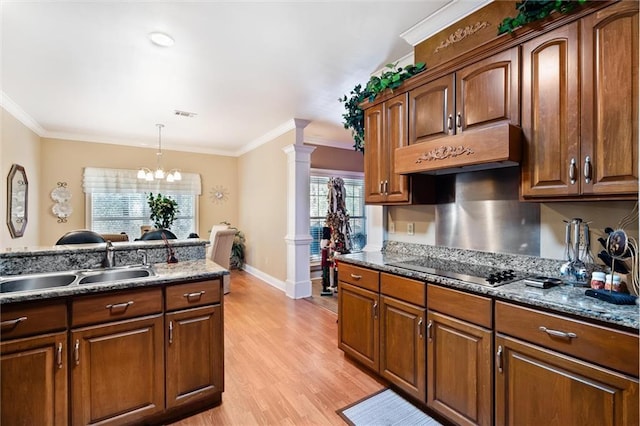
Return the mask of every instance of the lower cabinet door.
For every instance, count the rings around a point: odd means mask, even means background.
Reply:
[[[0,346],[0,375],[1,379],[0,400],[0,425],[37,425],[48,426],[67,425],[68,409],[67,394],[67,332],[58,333],[2,342]]]
[[[495,381],[496,387],[496,425],[546,425],[615,426],[638,425],[639,408],[638,379],[631,377],[546,349],[498,334],[495,341],[496,353]]]
[[[197,399],[205,399],[223,391],[223,348],[222,311],[219,305],[179,311],[166,314],[166,348],[167,352],[166,391],[166,400],[167,408],[172,408]]]
[[[424,336],[426,309],[389,297],[381,296],[380,345],[380,374],[394,384],[420,401],[424,401],[426,393],[426,368],[425,359],[426,345]]]
[[[492,370],[493,354],[491,349],[492,339],[492,331],[430,310],[428,313],[427,334],[428,343],[427,360],[427,406],[459,425],[491,425],[493,409],[492,392]],[[525,422],[520,424],[538,424]]]
[[[144,417],[160,412],[164,410],[164,350],[163,317],[161,314],[141,318],[71,330],[71,368],[72,420],[74,425],[103,424],[125,424],[140,423]]]
[[[339,311],[338,316],[339,329],[338,344],[339,348],[365,366],[378,373],[379,367],[379,329],[378,310],[379,294],[339,281],[339,288],[338,307]]]

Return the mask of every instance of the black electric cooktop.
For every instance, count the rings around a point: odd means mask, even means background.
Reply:
[[[417,258],[401,262],[387,263],[390,266],[451,278],[470,283],[488,286],[495,287],[524,279],[528,276],[510,269],[503,269],[495,267],[462,263],[437,259],[425,258]]]

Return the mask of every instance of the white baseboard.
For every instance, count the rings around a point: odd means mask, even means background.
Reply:
[[[268,284],[282,291],[282,292],[286,292],[286,286],[285,282],[280,280],[253,267],[247,264],[242,267],[246,272],[264,281]]]

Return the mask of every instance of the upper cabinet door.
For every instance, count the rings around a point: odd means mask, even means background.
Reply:
[[[607,194],[638,194],[638,39],[638,1],[617,3],[584,18],[582,29],[582,129],[581,176],[584,193],[596,195]]]
[[[524,155],[522,169],[522,193],[523,197],[577,195],[579,191],[579,134],[578,23],[573,23],[542,35],[522,45],[522,127],[525,139]]]
[[[455,133],[454,102],[454,75],[450,74],[416,88],[409,93],[409,144],[421,143],[436,138],[454,134]]]
[[[379,203],[384,201],[383,185],[387,175],[388,165],[385,159],[386,155],[385,150],[386,145],[385,140],[383,120],[383,104],[381,103],[364,111],[365,125],[365,140],[364,163],[365,185],[365,198],[367,203]]]
[[[485,125],[505,121],[515,125],[520,125],[519,84],[519,68],[518,47],[494,55],[471,65],[456,72],[456,103],[455,124],[457,133]]]
[[[395,149],[402,147],[407,145],[407,94],[401,94],[385,102],[384,106],[387,148],[383,158],[380,159],[380,163],[386,162],[388,175],[384,185],[384,191],[387,202],[398,202],[403,203],[409,201],[409,189],[408,176],[395,173],[394,168]]]

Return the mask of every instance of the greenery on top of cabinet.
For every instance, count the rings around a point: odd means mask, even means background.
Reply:
[[[516,3],[516,9],[519,12],[517,16],[505,18],[500,24],[498,28],[498,34],[502,34],[508,32],[510,33],[517,28],[526,24],[546,18],[553,12],[568,13],[575,9],[576,6],[584,4],[586,0],[524,0]]]
[[[352,135],[354,139],[354,150],[364,152],[364,113],[360,106],[361,103],[368,100],[370,102],[374,101],[377,95],[388,89],[392,91],[400,87],[405,80],[425,70],[427,65],[424,62],[397,68],[398,62],[386,65],[385,69],[380,76],[372,76],[367,83],[364,89],[360,83],[350,92],[337,100],[344,103],[346,112],[342,115],[344,128],[352,130]]]

